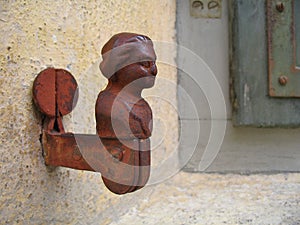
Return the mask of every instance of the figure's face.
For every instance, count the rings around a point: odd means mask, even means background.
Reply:
[[[124,86],[129,85],[133,85],[138,87],[139,88],[149,88],[153,86],[155,82],[155,78],[157,73],[157,69],[155,61],[156,60],[156,56],[153,48],[152,47],[148,49],[150,57],[146,58],[140,58],[143,59],[139,62],[128,65],[121,69],[115,74],[117,77],[117,82]]]

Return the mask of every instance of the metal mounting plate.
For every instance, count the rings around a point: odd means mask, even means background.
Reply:
[[[268,40],[268,51],[269,95],[272,97],[300,97],[300,0],[284,0],[280,1],[276,0],[267,0],[267,18]]]

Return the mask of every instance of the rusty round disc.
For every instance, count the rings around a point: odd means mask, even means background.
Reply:
[[[63,69],[47,68],[39,73],[34,82],[33,87],[33,99],[35,103],[41,112],[46,115],[50,117],[61,116],[65,115],[71,112],[75,106],[77,102],[78,96],[78,87],[77,83],[75,79],[70,72]]]

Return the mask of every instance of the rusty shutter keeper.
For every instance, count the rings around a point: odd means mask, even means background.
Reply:
[[[151,88],[154,84],[157,71],[155,62],[156,58],[152,42],[147,36],[131,33],[120,33],[113,36],[104,46],[101,53],[103,59],[100,65],[101,72],[108,80],[108,86],[99,93],[96,105],[96,129],[98,135],[76,134],[65,132],[61,118],[72,111],[76,104],[78,95],[78,89],[76,81],[70,73],[62,69],[48,68],[39,73],[33,84],[33,99],[40,112],[45,116],[43,120],[43,129],[41,141],[46,165],[67,167],[75,169],[100,172],[107,188],[117,194],[124,194],[138,190],[146,184],[150,174],[150,138],[152,129],[152,111],[147,102],[141,97],[141,93],[144,88]]]

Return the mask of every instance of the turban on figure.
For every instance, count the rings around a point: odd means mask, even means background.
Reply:
[[[100,69],[103,75],[108,79],[121,69],[131,64],[144,61],[156,61],[156,56],[148,49],[153,49],[153,44],[151,40],[146,36],[133,33],[120,33],[113,36],[103,47],[101,52],[103,61],[100,64]]]

